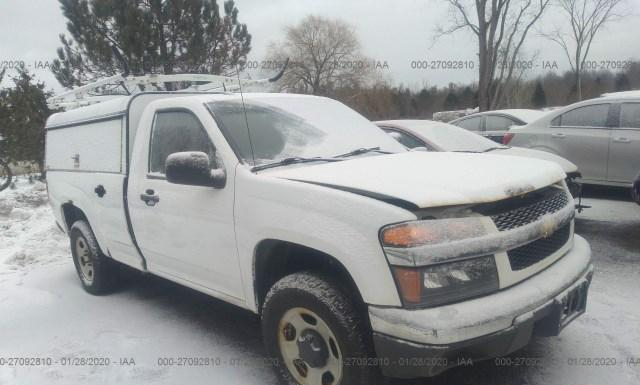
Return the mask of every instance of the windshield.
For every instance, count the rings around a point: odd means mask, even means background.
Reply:
[[[482,136],[459,127],[444,123],[432,123],[427,125],[420,125],[410,126],[411,130],[422,136],[441,151],[478,152],[485,152],[493,149],[508,148]]]
[[[338,102],[330,99],[294,96],[275,96],[245,97],[246,117],[241,99],[226,100],[211,102],[208,106],[218,124],[240,158],[253,166],[280,161],[289,158],[332,157],[359,149],[377,147],[384,152],[403,152],[407,150],[368,120],[353,110]],[[372,155],[378,152],[367,152]]]

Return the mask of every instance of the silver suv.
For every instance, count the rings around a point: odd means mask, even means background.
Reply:
[[[513,127],[505,136],[504,142],[509,145],[532,148],[550,152],[565,158],[576,164],[581,172],[583,183],[622,186],[629,187],[640,168],[640,90],[607,94],[599,98],[580,102],[552,112],[523,127]]]

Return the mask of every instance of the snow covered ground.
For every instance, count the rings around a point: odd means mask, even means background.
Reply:
[[[264,360],[258,319],[250,313],[158,278],[134,274],[122,290],[110,296],[92,297],[82,290],[72,265],[66,237],[56,227],[46,200],[46,187],[38,181],[31,185],[23,178],[17,185],[17,189],[0,192],[0,384],[183,384],[277,384],[276,378]],[[449,371],[437,378],[408,381],[393,381],[394,384],[517,384],[570,385],[574,384],[621,385],[640,383],[640,219],[640,206],[615,196],[613,200],[605,194],[584,201],[594,207],[577,216],[576,231],[591,241],[596,269],[586,314],[571,325],[557,338],[539,339],[511,357],[535,357],[534,366],[512,365],[497,366],[493,360]],[[8,365],[1,360],[11,357],[38,357],[52,362],[40,366]],[[186,361],[186,366],[177,366],[182,357],[199,359]],[[209,366],[195,366],[209,359]],[[90,366],[81,359],[94,360]]]
[[[10,273],[24,274],[32,269],[40,266],[68,260],[69,251],[67,237],[58,230],[56,226],[48,204],[46,187],[44,183],[35,180],[30,183],[26,177],[21,177],[17,184],[15,189],[8,189],[0,192],[0,279]]]

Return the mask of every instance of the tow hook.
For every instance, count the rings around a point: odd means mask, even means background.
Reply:
[[[578,203],[574,205],[578,213],[582,213],[583,210],[589,208],[593,207],[591,206],[582,204],[582,200],[583,192],[582,194],[582,189],[581,187],[579,192],[578,199]]]

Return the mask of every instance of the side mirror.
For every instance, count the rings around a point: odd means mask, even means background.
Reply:
[[[211,169],[209,156],[202,152],[179,152],[168,155],[165,164],[165,173],[167,181],[171,183],[177,184],[201,186],[210,186],[216,188],[224,188],[226,181],[226,173],[223,168],[217,169]]]
[[[410,150],[410,151],[415,152],[429,152],[429,149],[427,147],[421,146],[417,146],[419,147],[415,147],[411,149]]]

